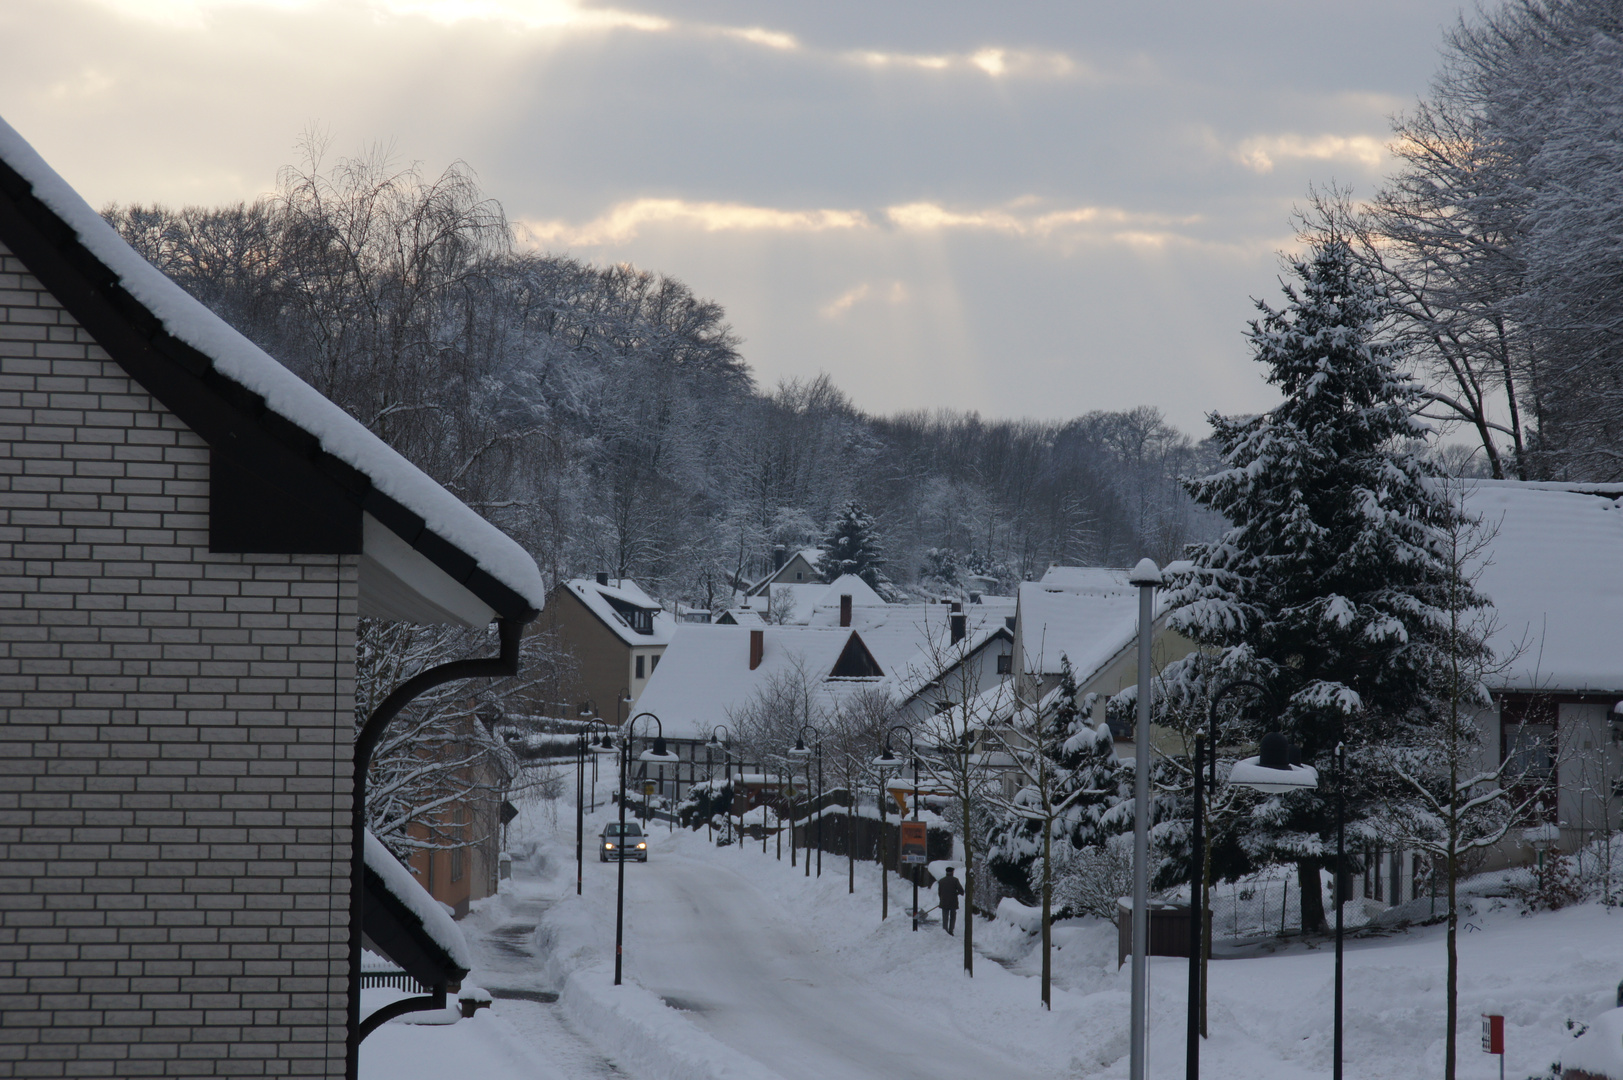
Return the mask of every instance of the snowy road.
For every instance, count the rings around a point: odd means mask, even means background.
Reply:
[[[712,859],[703,861],[668,852],[646,866],[628,867],[628,877],[637,876],[627,917],[628,936],[637,942],[627,952],[635,980],[690,1016],[703,1030],[788,1080],[821,1080],[828,1077],[936,1080],[989,1077],[1018,1079],[1031,1076],[1008,1058],[955,1032],[934,1009],[916,1009],[856,978],[838,957],[830,957],[814,933],[783,916],[748,876]]]

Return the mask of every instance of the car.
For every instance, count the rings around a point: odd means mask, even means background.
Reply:
[[[608,862],[611,858],[628,859],[644,862],[648,860],[647,838],[636,822],[623,823],[613,822],[604,827],[599,839],[600,862]]]

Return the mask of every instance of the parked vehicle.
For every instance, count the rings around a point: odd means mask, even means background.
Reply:
[[[628,859],[644,862],[648,859],[647,839],[638,823],[628,822],[623,825],[614,821],[606,826],[600,836],[599,850],[601,862],[608,862],[611,858]]]

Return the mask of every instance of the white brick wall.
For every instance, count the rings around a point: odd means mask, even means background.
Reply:
[[[121,371],[4,248],[0,247],[0,730],[0,1076],[343,1076],[346,999],[354,628],[357,598],[355,557],[214,555],[207,551],[207,450],[203,443]]]

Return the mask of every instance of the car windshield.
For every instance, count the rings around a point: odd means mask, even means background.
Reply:
[[[610,823],[605,830],[605,835],[622,835],[622,829],[625,836],[642,836],[640,826],[635,823],[627,823],[623,826],[617,823]]]

